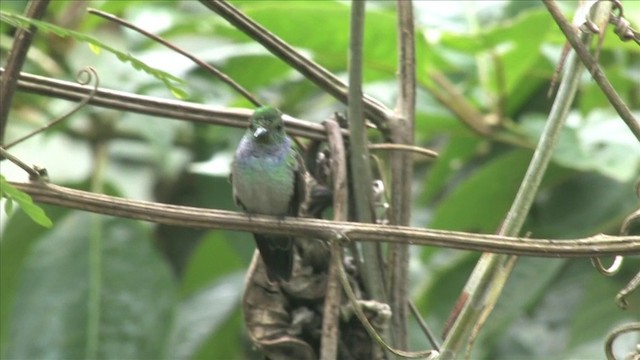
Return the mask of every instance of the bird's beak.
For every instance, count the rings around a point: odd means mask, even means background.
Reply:
[[[268,132],[269,131],[265,128],[261,126],[254,131],[253,136],[258,139],[264,137]]]

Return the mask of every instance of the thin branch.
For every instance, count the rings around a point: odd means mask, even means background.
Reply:
[[[139,95],[135,95],[125,92],[100,88],[89,102],[89,104],[118,110],[199,123],[211,124],[242,128],[246,128],[248,119],[253,111],[246,109],[234,109],[217,107],[170,99]],[[71,82],[44,77],[25,73],[21,73],[18,84],[18,89],[29,92],[74,101],[83,101],[92,90],[84,86]],[[321,125],[288,116],[284,116],[288,134],[318,140],[324,140],[326,136],[324,129]],[[342,129],[343,136],[348,136],[348,131]],[[0,74],[4,74],[4,69],[0,68]]]
[[[284,61],[322,89],[343,103],[347,105],[348,93],[348,87],[336,76],[310,59],[297,52],[287,43],[254,21],[225,1],[217,0],[200,0],[201,3],[221,16],[228,21],[235,27],[259,43],[276,56]],[[388,135],[388,119],[392,112],[379,102],[367,96],[363,96],[364,110],[367,117],[371,119],[383,134]]]
[[[0,79],[0,144],[4,144],[4,136],[13,97],[18,79],[19,74],[25,60],[33,38],[37,29],[32,26],[28,30],[22,29],[18,29],[6,65],[6,70]],[[38,19],[42,18],[49,4],[49,0],[31,0],[28,4],[26,12],[26,17],[34,19]]]
[[[412,147],[414,141],[416,89],[415,36],[412,1],[397,0],[397,10],[398,66],[399,70],[398,85],[398,97],[394,116],[391,120],[391,139],[397,145]],[[389,303],[392,309],[391,328],[395,347],[401,349],[408,349],[408,331],[409,269],[409,244],[394,244],[389,247]],[[391,161],[391,193],[390,224],[408,226],[411,218],[411,207],[412,203],[411,184],[413,177],[413,162],[410,154],[403,152],[393,152],[390,157]]]
[[[572,26],[564,16],[554,0],[543,0],[544,4],[573,48],[584,65],[590,72],[594,80],[600,87],[604,94],[634,135],[640,142],[640,124],[635,118],[628,107],[620,97],[607,78],[598,64],[596,60],[592,57],[587,48],[582,42],[576,28]]]
[[[256,106],[261,106],[260,101],[240,85],[228,76],[219,70],[204,61],[160,37],[136,26],[124,20],[113,15],[93,8],[86,9],[89,13],[97,15],[108,20],[129,28],[148,37],[157,42],[186,57],[228,85]]]
[[[411,152],[425,156],[429,158],[434,159],[438,157],[438,153],[432,150],[413,145],[400,144],[390,143],[382,143],[378,144],[370,144],[367,146],[369,150],[385,150],[398,151]]]
[[[515,264],[515,258],[511,256],[484,253],[478,262],[466,284],[460,297],[466,301],[458,314],[455,308],[450,316],[450,320],[455,319],[442,347],[442,351],[445,359],[460,357],[462,349],[466,347],[469,354],[475,337],[493,309],[504,286]],[[579,61],[575,52],[571,52],[567,59],[567,67],[540,139],[526,173],[510,209],[499,231],[500,235],[516,236],[520,232],[532,205],[559,138],[560,132],[575,97],[583,68],[579,66]]]
[[[409,307],[420,328],[424,332],[428,339],[431,345],[436,351],[440,352],[440,345],[435,335],[424,320],[417,307],[413,301],[409,299]]]
[[[93,67],[88,67],[80,70],[77,74],[77,80],[80,85],[88,85],[95,77],[95,83],[89,95],[75,106],[64,114],[44,125],[5,145],[5,149],[8,149],[54,126],[63,121],[84,107],[95,95],[98,89],[100,81],[99,82],[99,77],[96,71]],[[80,77],[84,75],[88,76],[85,80]]]
[[[348,110],[349,128],[351,135],[349,153],[354,204],[356,212],[356,218],[359,222],[368,223],[374,222],[371,190],[372,178],[369,153],[366,145],[368,141],[363,113],[362,90],[362,69],[365,7],[365,1],[353,1],[351,5],[350,40],[349,49],[349,93]],[[364,264],[363,280],[365,287],[371,299],[386,302],[386,297],[382,272],[382,265],[378,255],[379,244],[363,244],[362,249]]]
[[[37,169],[28,165],[18,158],[7,151],[2,147],[0,147],[0,159],[6,159],[10,161],[14,164],[19,167],[23,170],[28,174],[30,179],[37,179],[41,177],[41,172]]]
[[[340,287],[338,261],[342,261],[342,248],[336,240],[330,243],[330,256],[337,261],[330,261],[327,277],[327,287],[325,295],[320,356],[320,360],[333,360],[337,358],[339,339],[339,314],[342,297],[342,292]],[[330,165],[333,178],[333,205],[334,221],[346,221],[348,216],[348,195],[346,161],[346,156],[343,141],[338,123],[334,121],[328,121],[323,124],[327,130],[331,159]]]
[[[250,217],[243,213],[211,209],[164,204],[120,198],[62,187],[52,184],[10,182],[13,186],[31,195],[34,201],[108,215],[192,228],[219,229],[316,238],[327,240],[335,238],[336,234],[342,234],[351,241],[406,243],[455,249],[552,258],[589,258],[595,256],[640,255],[640,236],[625,235],[615,236],[600,234],[585,238],[575,239],[534,239],[495,235],[470,233],[396,226],[287,217],[283,219],[275,217],[254,215]]]
[[[429,78],[436,84],[432,85],[422,84],[435,98],[438,102],[448,109],[475,133],[481,136],[492,136],[496,129],[487,122],[483,113],[476,109],[444,74],[435,69],[429,71]]]

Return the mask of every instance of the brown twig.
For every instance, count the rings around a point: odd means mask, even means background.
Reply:
[[[429,158],[434,159],[438,157],[438,153],[435,151],[417,146],[412,145],[389,143],[381,143],[377,144],[370,144],[367,146],[369,150],[383,150],[400,151],[411,152],[425,156]]]
[[[436,351],[440,352],[440,345],[435,335],[431,330],[428,325],[424,320],[417,307],[411,299],[408,303],[410,309],[420,328],[424,332],[428,339],[431,345]]]
[[[339,339],[339,313],[342,297],[342,293],[339,280],[339,275],[336,261],[330,261],[327,279],[327,287],[325,297],[320,356],[320,360],[332,360],[337,358]],[[331,154],[330,166],[333,177],[333,203],[334,221],[347,221],[348,209],[347,205],[348,195],[346,161],[345,148],[338,123],[334,121],[327,121],[323,124],[327,130],[327,136]],[[331,258],[339,258],[342,262],[342,246],[336,241],[330,242]]]
[[[349,70],[348,109],[349,129],[351,134],[349,150],[350,182],[353,194],[350,198],[353,202],[356,220],[363,223],[374,223],[372,189],[372,173],[370,163],[370,158],[367,146],[368,142],[364,114],[364,103],[362,99],[363,59],[365,8],[365,1],[356,1],[351,4],[349,35],[349,47],[348,66]],[[366,243],[361,245],[363,262],[361,274],[365,289],[370,299],[387,303],[387,299],[381,247],[379,243]],[[373,350],[375,358],[380,349],[376,346]],[[382,336],[387,339],[387,332]]]
[[[210,106],[171,99],[167,99],[149,96],[135,95],[125,92],[101,88],[97,90],[96,94],[90,99],[89,104],[118,110],[200,123],[221,125],[239,128],[245,128],[249,117],[253,111],[246,109],[236,109]],[[71,82],[29,74],[21,73],[18,83],[18,88],[23,91],[75,101],[83,101],[92,90],[84,86]],[[321,125],[287,116],[284,117],[288,133],[292,135],[319,140],[324,140],[326,136],[324,129]],[[343,136],[348,136],[348,130],[342,129]],[[0,74],[4,74],[4,70],[0,68]]]
[[[2,147],[0,147],[0,157],[5,158],[10,161],[23,170],[28,174],[30,179],[36,179],[40,178],[42,174],[37,169],[32,167],[28,165],[18,158],[14,156],[8,152]]]
[[[577,54],[579,58],[590,73],[595,81],[599,86],[611,104],[639,141],[640,139],[640,124],[620,97],[607,78],[597,63],[581,40],[577,30],[564,16],[554,0],[542,0],[545,6]]]
[[[237,9],[225,1],[217,0],[200,0],[201,3],[221,16],[228,21],[235,27],[259,43],[276,56],[281,59],[335,98],[345,104],[347,103],[348,93],[348,87],[339,78],[323,67],[296,51],[287,43],[245,15]],[[388,119],[391,113],[386,107],[379,102],[367,96],[362,96],[365,115],[374,122],[379,131],[388,137]]]
[[[398,81],[398,95],[394,117],[390,121],[391,126],[390,130],[393,143],[402,147],[413,147],[414,140],[416,91],[415,34],[412,1],[397,0],[397,11],[398,65],[399,70]],[[409,265],[409,244],[394,244],[389,247],[388,261],[389,265],[389,302],[392,312],[391,325],[395,347],[401,349],[408,349],[408,321],[409,277],[408,273]],[[413,176],[413,163],[411,155],[406,152],[391,152],[391,182],[390,187],[391,193],[390,224],[408,226],[411,218],[411,207],[412,203],[411,184]]]
[[[4,136],[13,97],[20,72],[37,29],[32,26],[27,30],[18,28],[7,62],[5,71],[0,79],[0,144],[4,144]],[[31,0],[28,4],[26,12],[26,17],[34,19],[39,19],[43,17],[50,0]]]
[[[95,76],[96,81],[91,91],[88,96],[70,110],[50,122],[11,142],[5,145],[5,149],[8,149],[52,127],[66,119],[78,111],[88,103],[95,95],[99,87],[99,77],[95,69],[90,66],[79,71],[77,75],[77,80],[80,85],[88,85]],[[83,80],[82,81],[81,76],[87,74],[87,79]]]

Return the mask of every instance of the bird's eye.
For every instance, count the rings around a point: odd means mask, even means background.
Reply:
[[[283,130],[283,124],[279,124],[276,126],[276,130],[280,131]]]
[[[250,122],[249,128],[251,131],[255,131],[256,129],[256,128],[255,124],[251,123]]]

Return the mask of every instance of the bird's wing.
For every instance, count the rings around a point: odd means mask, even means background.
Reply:
[[[295,149],[291,148],[291,152],[289,160],[289,165],[292,169],[294,174],[294,190],[289,205],[289,216],[298,216],[300,205],[305,201],[306,195],[306,171],[302,157]]]

